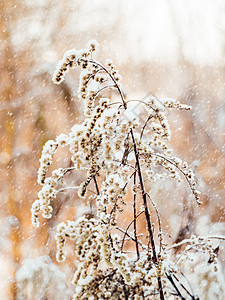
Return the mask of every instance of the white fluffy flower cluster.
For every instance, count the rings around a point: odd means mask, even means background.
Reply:
[[[56,141],[51,140],[47,141],[43,148],[42,154],[40,160],[40,166],[38,172],[38,182],[42,187],[38,194],[38,198],[32,205],[31,214],[32,212],[32,224],[37,227],[39,226],[38,215],[41,210],[42,212],[42,216],[48,219],[52,217],[52,202],[56,197],[58,192],[58,188],[63,185],[63,178],[65,171],[62,167],[53,171],[51,176],[47,178],[46,177],[47,172],[52,162],[53,156],[56,152],[58,147],[65,147],[68,143],[68,137],[64,134],[60,134],[56,139]]]
[[[174,108],[180,110],[190,110],[192,107],[188,105],[180,103],[179,101],[171,98],[168,98],[160,100],[163,103],[164,107],[169,108]]]
[[[58,64],[56,70],[53,75],[53,80],[55,84],[60,84],[64,79],[65,75],[70,69],[82,64],[82,68],[86,68],[86,63],[82,61],[82,58],[91,58],[91,53],[97,50],[98,45],[96,41],[95,42],[94,40],[89,42],[86,49],[76,50],[77,49],[72,49],[68,51],[66,51],[63,58]]]
[[[138,295],[141,296],[150,297],[154,294],[159,275],[163,278],[163,285],[166,284],[166,273],[172,270],[171,264],[168,264],[168,259],[163,253],[157,265],[148,260],[147,247],[145,252],[143,252],[138,260],[131,258],[127,255],[121,253],[119,244],[121,238],[115,234],[109,238],[109,232],[106,226],[99,226],[99,222],[91,216],[84,216],[74,222],[60,223],[57,227],[56,242],[57,240],[57,260],[61,261],[65,260],[65,250],[64,250],[66,239],[76,240],[76,255],[80,262],[74,275],[73,282],[76,287],[76,290],[73,299],[92,299],[92,295],[97,295],[98,299],[102,299],[103,295],[107,295],[105,299],[124,299],[125,295],[123,290],[127,290],[127,295],[129,295],[129,299],[138,299]],[[103,259],[106,263],[107,267],[104,272],[100,267],[100,263]],[[111,281],[115,282],[115,285],[109,282]],[[122,294],[121,298],[117,295]]]
[[[66,257],[64,249],[66,238],[73,240],[77,239],[76,240],[76,253],[80,260],[84,261],[89,252],[92,251],[94,252],[96,249],[96,245],[95,241],[98,235],[98,231],[97,220],[91,217],[84,216],[75,221],[68,221],[68,224],[60,223],[57,227],[56,242],[57,240],[57,261],[64,261]]]
[[[57,142],[56,142],[52,140],[48,140],[44,146],[40,160],[40,166],[38,172],[38,182],[40,185],[44,185],[45,181],[45,177],[49,167],[50,166],[52,162],[53,156],[56,152],[58,146]]]
[[[48,219],[52,217],[52,209],[53,211],[52,204],[53,200],[56,198],[57,192],[57,188],[61,186],[62,186],[63,182],[64,169],[60,168],[58,169],[57,169],[52,172],[52,176],[45,179],[44,184],[42,188],[39,192],[38,195],[38,199],[33,203],[31,211],[32,213],[32,221],[33,225],[37,227],[39,226],[38,215],[38,214],[40,210],[42,211],[42,215],[43,217]]]

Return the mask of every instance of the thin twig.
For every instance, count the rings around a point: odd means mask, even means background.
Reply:
[[[154,208],[156,212],[158,221],[159,229],[159,234],[160,248],[160,252],[161,254],[162,246],[162,229],[160,216],[157,208],[154,202],[150,196],[149,193],[146,192],[146,193],[150,200],[152,205]]]
[[[96,92],[96,96],[101,92],[106,89],[109,88],[111,88],[115,86],[113,85],[109,85],[105,86],[101,88],[97,91]],[[119,101],[119,103],[120,103],[120,102]]]
[[[136,207],[136,191],[134,194],[133,200],[134,198],[133,205],[133,209],[134,217],[133,221],[134,225],[134,232],[135,242],[137,254],[137,259],[138,261],[140,256],[139,253],[138,243],[137,234],[137,222]],[[135,171],[134,178],[134,185],[136,185],[136,173]]]
[[[68,172],[73,171],[71,170],[76,170],[76,168],[74,167],[68,167],[70,168],[65,168],[63,172],[63,176],[64,175]]]
[[[124,236],[122,241],[121,250],[123,249],[125,237],[131,225],[133,224],[134,220],[134,218],[129,224],[126,229],[124,233]],[[140,212],[140,213],[136,215],[136,219],[143,213],[145,212],[143,211]]]
[[[96,176],[93,176],[93,178],[95,185],[97,193],[98,196],[100,194],[97,181]]]
[[[131,234],[127,232],[123,229],[117,226],[115,228],[123,233],[128,236],[131,240],[135,241],[135,239]],[[146,251],[146,246],[140,241],[138,241],[138,242],[142,248],[142,249]]]
[[[72,187],[68,187],[62,188],[56,191],[58,192],[56,193],[61,192],[62,192],[66,190],[73,189],[77,189],[80,187],[76,186],[70,186]]]
[[[145,122],[145,123],[142,128],[142,130],[140,136],[140,141],[142,138],[143,134],[148,122],[154,117],[153,115],[149,115],[146,121]]]
[[[190,293],[187,289],[179,280],[173,272],[173,274],[174,278],[178,281],[176,282],[179,282],[180,285],[186,292],[191,298],[191,299],[195,300],[195,298],[197,300],[198,298],[197,299]]]
[[[172,274],[167,274],[166,272],[166,275],[168,279],[169,280],[176,291],[177,292],[177,296],[179,296],[182,300],[186,300],[185,299],[180,292],[173,279],[171,275]]]
[[[128,233],[128,232],[117,226],[115,228],[123,233],[125,234],[123,235],[127,235],[131,240],[135,241],[135,238]]]
[[[186,239],[182,241],[171,246],[166,249],[166,250],[170,250],[176,247],[180,247],[182,245],[189,243],[193,243],[194,240],[192,239]],[[206,239],[217,239],[225,241],[225,237],[213,236],[206,236]]]

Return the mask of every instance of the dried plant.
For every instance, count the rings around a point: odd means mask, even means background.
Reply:
[[[84,103],[84,119],[83,124],[75,124],[68,135],[62,134],[54,140],[50,140],[45,144],[40,161],[40,166],[38,174],[38,182],[42,187],[32,207],[32,221],[34,226],[39,226],[38,216],[41,211],[43,217],[48,219],[52,217],[53,205],[57,198],[58,193],[70,189],[75,189],[80,200],[90,204],[90,213],[84,215],[78,219],[61,223],[57,227],[56,239],[57,245],[57,261],[64,261],[66,257],[65,244],[67,239],[74,241],[76,248],[76,255],[78,263],[77,269],[74,275],[73,282],[76,287],[73,299],[148,299],[177,297],[183,299],[198,299],[180,279],[180,273],[177,262],[173,260],[172,250],[183,245],[188,245],[182,254],[182,259],[191,251],[202,251],[209,254],[210,260],[214,263],[216,255],[210,238],[192,237],[169,247],[165,244],[162,233],[162,226],[159,212],[153,200],[147,182],[169,178],[180,181],[183,177],[189,186],[195,200],[200,205],[199,192],[196,188],[194,174],[188,167],[187,163],[172,155],[172,150],[167,147],[170,139],[170,131],[166,115],[168,109],[191,110],[191,107],[172,99],[157,99],[153,97],[142,100],[134,99],[130,100],[126,98],[121,86],[121,77],[110,59],[104,65],[94,59],[93,54],[97,48],[96,41],[90,41],[86,49],[78,51],[74,49],[66,52],[63,58],[59,63],[53,77],[54,83],[59,84],[63,81],[66,73],[72,68],[79,66],[81,70],[78,92],[80,100]],[[54,155],[59,147],[68,146],[71,153],[72,166],[68,168],[61,168],[53,171],[50,177],[46,176]],[[78,170],[85,172],[86,179],[79,186],[67,186],[64,180],[64,174]],[[132,215],[129,225],[119,221],[121,215],[132,202]],[[146,232],[140,232],[141,220],[143,216],[146,224]],[[145,113],[146,117],[140,118],[137,110]],[[157,218],[158,226],[154,226],[152,217]],[[95,202],[96,211],[92,208]],[[94,186],[95,192],[91,190]]]

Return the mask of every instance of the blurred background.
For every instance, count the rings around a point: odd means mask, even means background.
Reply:
[[[200,209],[189,196],[190,192],[172,181],[156,183],[152,189],[152,196],[157,204],[165,225],[164,230],[173,236],[172,241],[177,241],[181,238],[190,237],[190,232],[204,234],[216,228],[212,234],[224,234],[225,180],[225,0],[131,0],[84,0],[9,0],[0,0],[0,179],[0,299],[36,299],[28,296],[20,296],[16,287],[19,281],[26,285],[26,279],[46,271],[50,279],[46,284],[48,295],[39,295],[37,299],[59,299],[63,290],[65,300],[71,296],[65,294],[66,286],[72,278],[73,262],[69,265],[64,263],[57,267],[55,263],[55,244],[54,239],[55,227],[58,222],[68,218],[73,219],[78,207],[82,207],[73,194],[62,195],[56,207],[57,213],[50,221],[42,220],[39,230],[31,226],[30,208],[37,195],[39,188],[36,181],[42,147],[48,139],[54,139],[61,133],[68,133],[73,124],[82,120],[82,105],[77,98],[77,92],[79,71],[75,70],[67,75],[64,83],[59,86],[54,85],[51,78],[57,64],[66,50],[73,48],[84,48],[90,39],[96,39],[100,45],[96,58],[104,63],[107,58],[111,58],[123,77],[122,83],[128,99],[141,98],[153,95],[159,98],[167,97],[174,98],[193,106],[192,112],[172,112],[168,115],[172,131],[171,145],[176,155],[188,162],[197,173],[203,205]],[[63,282],[63,275],[60,270],[68,275],[65,285],[54,298],[50,296],[56,284],[52,278],[52,274],[58,274],[58,282]],[[54,167],[69,165],[70,161],[65,152],[57,154]],[[24,275],[16,277],[25,264],[36,266]],[[72,175],[67,179],[73,183],[78,179]],[[47,290],[40,285],[40,289]]]

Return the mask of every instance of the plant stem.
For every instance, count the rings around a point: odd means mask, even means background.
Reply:
[[[97,175],[93,176],[93,178],[95,185],[97,193],[98,196],[100,194],[97,181],[97,180],[95,176]]]
[[[140,256],[139,251],[138,245],[137,232],[137,222],[136,207],[136,193],[134,193],[134,201],[133,206],[134,220],[133,218],[134,222],[134,233],[136,248],[137,255],[137,259],[138,261]],[[135,171],[134,178],[134,186],[136,183],[136,173]]]
[[[129,224],[124,232],[124,234],[121,246],[121,250],[123,250],[124,242],[125,242],[125,238],[127,234],[128,230],[133,223],[134,222],[134,218]],[[143,211],[139,212],[136,216],[136,219],[143,213],[145,212]],[[134,241],[136,241],[135,238]]]
[[[154,239],[152,226],[150,216],[149,209],[148,211],[147,199],[144,187],[140,165],[139,158],[139,154],[136,145],[136,141],[135,141],[132,129],[129,131],[131,132],[131,136],[133,141],[134,151],[136,162],[141,189],[144,206],[145,211],[145,215],[149,233],[152,250],[153,256],[153,261],[156,265],[157,263],[157,257]],[[161,300],[164,300],[164,294],[163,294],[161,278],[162,277],[158,276],[158,282],[160,297]]]

